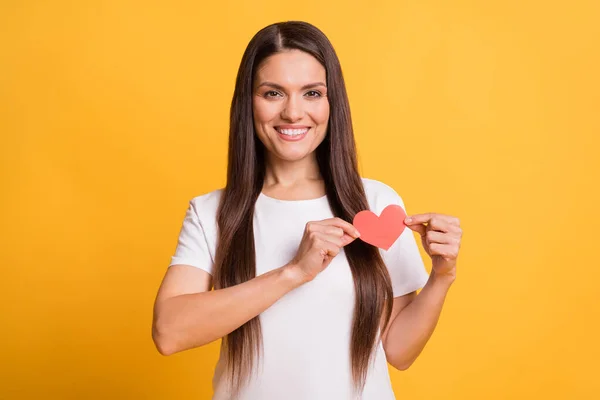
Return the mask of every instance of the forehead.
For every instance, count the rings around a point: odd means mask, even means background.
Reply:
[[[276,83],[282,86],[301,86],[308,83],[320,81],[325,82],[326,78],[326,72],[324,67],[320,64],[318,60],[308,53],[298,50],[290,50],[274,54],[263,61],[260,65],[256,72],[255,79],[256,84],[266,81]]]

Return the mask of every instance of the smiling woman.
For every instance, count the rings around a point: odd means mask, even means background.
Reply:
[[[263,28],[251,39],[240,64],[231,106],[227,182],[226,187],[192,198],[179,235],[178,245],[155,302],[153,338],[160,353],[167,355],[206,344],[222,338],[221,354],[213,376],[214,400],[269,400],[394,399],[386,362],[401,370],[409,367],[422,349],[436,324],[444,297],[454,276],[453,256],[459,235],[458,220],[434,215],[415,216],[408,226],[439,247],[426,249],[441,261],[437,273],[427,274],[414,237],[408,228],[386,252],[357,239],[360,234],[350,222],[358,212],[368,209],[378,214],[391,203],[405,208],[402,198],[387,184],[359,176],[349,104],[339,61],[330,41],[319,29],[305,22],[282,22]]]

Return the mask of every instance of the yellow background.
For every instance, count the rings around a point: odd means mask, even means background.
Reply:
[[[460,216],[464,232],[457,279],[450,291],[437,330],[416,363],[406,372],[390,371],[397,399],[599,399],[599,300],[598,211],[600,68],[600,4],[596,1],[543,2],[539,1],[373,1],[368,4],[321,0],[296,2],[266,1],[240,2],[4,1],[0,7],[0,85],[2,273],[0,280],[1,399],[208,399],[219,342],[168,357],[160,356],[153,346],[150,331],[154,296],[172,255],[187,203],[193,197],[223,186],[225,178],[228,116],[235,76],[244,49],[255,31],[273,22],[292,19],[307,20],[322,29],[334,44],[342,63],[352,107],[362,174],[391,184],[403,196],[409,213],[436,212]]]

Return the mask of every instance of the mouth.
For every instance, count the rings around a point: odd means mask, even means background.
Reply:
[[[307,126],[289,127],[276,126],[274,128],[280,138],[286,141],[298,141],[303,139],[307,134],[311,128]]]

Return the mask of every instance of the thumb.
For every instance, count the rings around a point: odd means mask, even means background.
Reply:
[[[405,225],[410,229],[415,232],[419,233],[420,236],[424,236],[426,233],[426,226],[422,223],[406,223]]]
[[[322,251],[320,254],[322,255],[322,260],[321,258],[322,266],[324,267],[328,266],[332,259],[333,258],[329,256],[326,251]]]
[[[342,240],[343,246],[345,246],[351,243],[355,240],[355,238],[345,233],[343,234]]]

